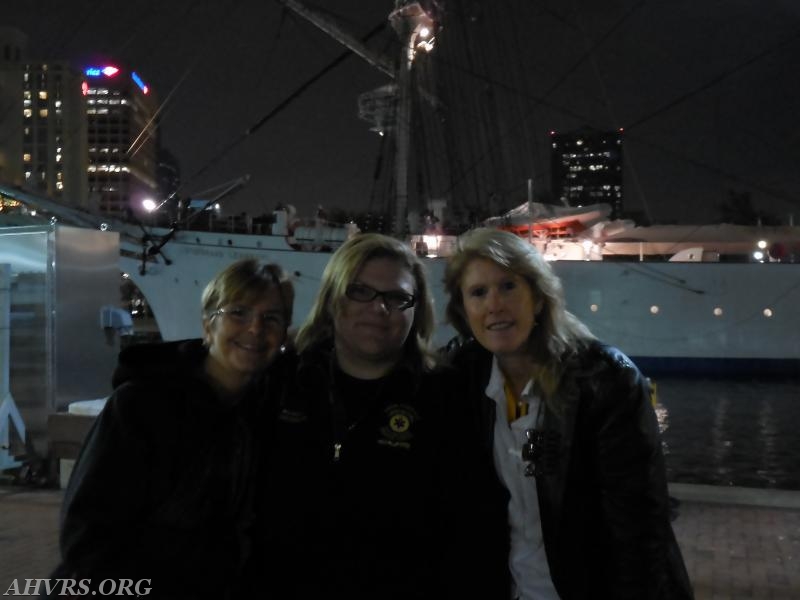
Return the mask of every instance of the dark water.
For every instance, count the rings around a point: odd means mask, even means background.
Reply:
[[[796,379],[756,378],[740,380],[728,378],[688,378],[664,377],[656,379],[659,402],[656,409],[663,432],[668,478],[672,482],[800,490],[800,376]]]

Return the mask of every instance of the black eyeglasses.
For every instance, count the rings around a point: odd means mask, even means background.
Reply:
[[[352,283],[347,286],[345,293],[346,297],[354,301],[364,303],[372,302],[375,298],[380,297],[384,305],[389,309],[404,311],[414,306],[416,302],[416,297],[399,290],[379,291],[367,285],[358,283]]]

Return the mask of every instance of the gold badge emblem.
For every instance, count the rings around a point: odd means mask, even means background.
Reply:
[[[380,428],[380,432],[383,437],[378,440],[378,444],[388,446],[409,449],[414,435],[413,431],[414,423],[419,420],[418,414],[412,406],[398,404],[394,404],[384,408],[384,413],[386,417],[386,424]]]
[[[411,422],[407,416],[403,414],[397,414],[390,418],[389,425],[392,431],[398,433],[402,433],[407,431],[410,427]]]

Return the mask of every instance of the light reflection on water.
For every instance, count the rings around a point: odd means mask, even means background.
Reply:
[[[800,379],[736,379],[663,377],[657,379],[658,399],[656,411],[662,431],[669,480],[674,482],[800,490]]]

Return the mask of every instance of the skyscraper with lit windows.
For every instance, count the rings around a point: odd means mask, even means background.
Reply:
[[[622,131],[604,132],[583,129],[577,131],[561,134],[551,131],[551,168],[552,172],[551,189],[555,198],[561,202],[570,206],[582,206],[599,203],[606,203],[612,206],[611,218],[620,218],[623,212],[622,162]]]
[[[83,89],[86,105],[88,156],[88,175],[89,197],[101,213],[124,218],[132,214],[141,216],[144,211],[142,204],[145,199],[159,200],[157,180],[157,126],[155,120],[156,103],[150,88],[136,72],[120,65],[105,63],[85,67]]]
[[[45,61],[32,59],[27,52],[27,36],[16,28],[0,27],[0,180],[41,193],[68,204],[123,218],[143,213],[142,202],[146,199],[161,200],[157,182],[157,126],[155,122],[156,102],[149,87],[137,73],[122,66],[105,63],[76,69],[66,61]]]
[[[65,61],[38,61],[30,59],[27,54],[27,37],[20,31],[10,28],[0,28],[0,138],[0,179],[7,183],[17,184],[75,206],[86,207],[87,197],[86,158],[87,146],[86,117],[84,99],[81,92],[82,76]]]

